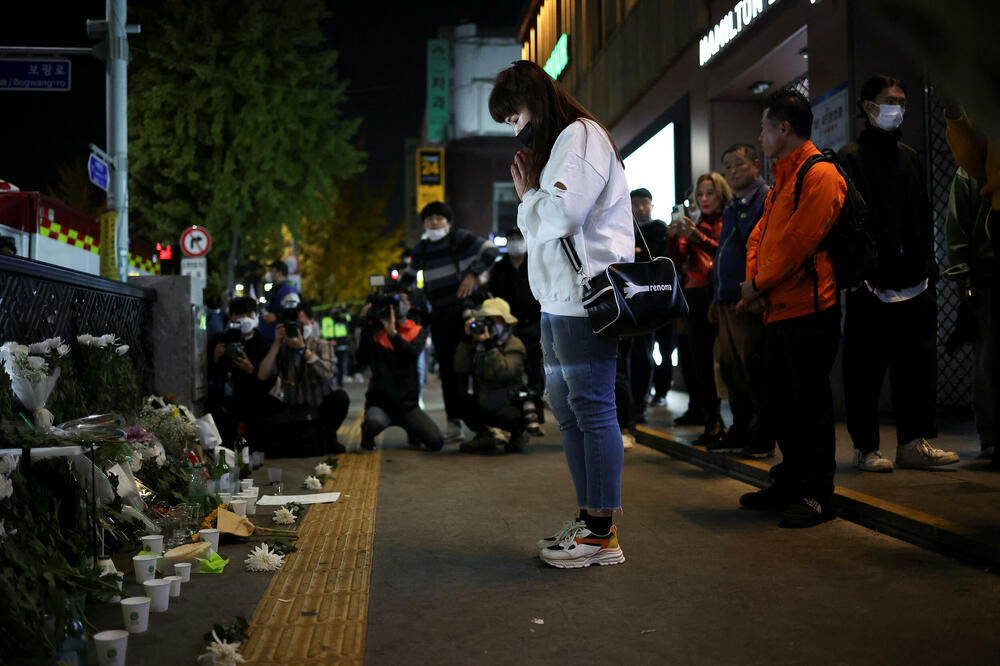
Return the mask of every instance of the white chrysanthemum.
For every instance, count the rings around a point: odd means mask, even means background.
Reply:
[[[267,544],[263,544],[254,548],[249,554],[245,561],[246,566],[249,571],[262,572],[268,572],[275,571],[281,567],[284,560],[284,556],[270,550]]]
[[[27,356],[27,362],[32,370],[35,370],[41,372],[45,372],[47,369],[47,363],[45,359],[39,356]]]
[[[130,463],[131,470],[133,473],[137,472],[141,469],[142,461],[142,455],[137,451],[133,451],[131,456]]]
[[[0,477],[0,500],[6,499],[6,498],[11,496],[13,492],[13,484],[11,480],[5,474]]]
[[[208,666],[234,666],[238,663],[244,663],[246,661],[238,651],[241,642],[231,643],[221,640],[213,629],[212,634],[214,642],[209,644],[205,653],[198,657],[199,662]]]
[[[108,333],[97,338],[97,342],[99,347],[104,348],[108,345],[114,345],[118,337],[113,334]]]
[[[296,520],[296,516],[288,509],[283,507],[273,512],[273,519],[275,523],[282,525],[288,525],[293,524]]]
[[[328,475],[332,474],[332,469],[330,465],[326,463],[320,463],[315,466],[315,475]]]
[[[129,345],[121,345],[116,348],[116,353],[120,356],[122,356],[126,354],[130,348]]]
[[[0,475],[9,475],[16,467],[16,460],[14,456],[9,455],[0,456]]]
[[[82,334],[77,336],[77,340],[80,344],[88,346],[92,346],[96,342],[97,338],[90,334]]]
[[[304,482],[304,487],[310,490],[318,490],[321,488],[321,484],[319,480],[316,476],[308,476]]]
[[[48,340],[45,341],[33,343],[28,346],[29,352],[33,354],[43,354],[48,353],[50,348],[50,344]]]
[[[64,357],[70,352],[70,348],[68,344],[61,344],[56,347],[57,352],[60,357]]]

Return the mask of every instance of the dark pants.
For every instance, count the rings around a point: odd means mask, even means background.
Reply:
[[[707,425],[720,418],[720,404],[715,385],[714,358],[715,327],[708,319],[708,311],[711,301],[711,286],[685,289],[684,293],[689,306],[689,312],[685,321],[686,335],[696,387],[689,387],[689,394],[698,393],[699,397],[698,402]]]
[[[656,366],[653,372],[653,383],[655,396],[665,398],[671,387],[673,376],[673,367],[671,357],[673,350],[677,347],[676,334],[676,325],[671,323],[655,331],[655,340],[658,345],[661,358],[660,364]]]
[[[443,444],[443,438],[439,428],[427,414],[417,407],[406,410],[387,410],[380,407],[366,405],[361,430],[363,440],[371,440],[385,429],[391,426],[400,426],[406,431],[410,441],[422,443],[432,450],[439,450]]]
[[[840,311],[839,304],[819,313],[773,322],[766,326],[767,383],[770,418],[783,458],[771,471],[774,483],[784,493],[797,498],[809,497],[824,503],[831,497],[834,487],[833,480],[836,468],[835,451],[834,407],[829,376],[838,350]]]
[[[750,447],[755,450],[773,449],[774,441],[766,411],[767,406],[765,326],[761,315],[735,311],[724,305],[719,305],[719,354],[720,374],[728,389],[730,406],[733,414],[732,431],[746,438]]]
[[[348,370],[348,364],[350,351],[350,347],[347,343],[347,338],[337,338],[335,341],[336,367],[336,381],[338,386],[342,387],[344,382],[344,378]]]
[[[512,437],[519,435],[524,431],[525,425],[523,413],[520,407],[510,404],[504,406],[497,410],[487,411],[480,406],[474,394],[464,394],[462,398],[461,410],[463,421],[477,435],[482,433],[490,426],[499,428],[511,433]]]
[[[461,407],[461,397],[464,391],[460,380],[453,367],[455,353],[463,331],[460,306],[444,307],[433,310],[431,316],[431,334],[435,352],[438,363],[447,420],[457,420],[462,418]]]
[[[888,369],[893,407],[896,421],[897,444],[904,444],[914,439],[936,437],[937,321],[936,293],[933,286],[910,300],[894,303],[884,303],[864,287],[848,294],[844,336],[843,370],[847,427],[855,448],[867,451],[879,449],[879,399],[884,378]]]
[[[286,457],[320,455],[332,453],[338,440],[337,431],[347,417],[350,401],[348,394],[342,389],[333,389],[318,407],[303,405],[290,405],[270,396],[261,405],[262,428],[261,435],[263,447],[270,457]]]
[[[630,356],[630,384],[634,408],[637,414],[645,414],[649,398],[650,386],[652,382],[654,365],[653,358],[653,346],[655,339],[655,333],[632,337]]]
[[[635,402],[632,395],[630,375],[630,359],[632,338],[622,338],[617,341],[617,356],[615,378],[614,382],[616,414],[620,430],[632,429],[636,423]]]

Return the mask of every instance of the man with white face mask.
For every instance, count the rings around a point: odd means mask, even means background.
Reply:
[[[874,76],[861,89],[858,105],[866,124],[859,138],[839,151],[838,159],[866,201],[868,223],[875,235],[878,259],[874,276],[847,294],[843,365],[847,426],[854,445],[854,467],[871,472],[892,472],[894,463],[879,452],[879,399],[884,376],[889,371],[897,434],[896,466],[923,468],[958,462],[957,454],[935,448],[927,441],[936,437],[937,316],[936,287],[938,272],[933,249],[933,219],[922,166],[917,152],[899,140],[906,106],[905,84],[888,76]]]

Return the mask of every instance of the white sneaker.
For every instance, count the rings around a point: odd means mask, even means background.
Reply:
[[[925,438],[919,438],[897,447],[896,460],[896,465],[900,467],[917,468],[924,468],[951,464],[960,461],[957,453],[944,451],[933,447]]]
[[[860,449],[854,449],[853,466],[864,471],[871,472],[892,472],[894,467],[893,462],[884,457],[879,450],[869,451],[864,451]]]
[[[542,549],[539,553],[540,558],[549,565],[559,568],[578,568],[587,567],[592,564],[611,565],[623,563],[625,558],[618,542],[616,528],[612,526],[610,533],[603,537],[594,534],[585,526],[578,526],[568,535],[558,543]]]
[[[444,436],[444,441],[447,443],[464,442],[464,436],[462,430],[461,422],[457,420],[449,420]]]
[[[584,521],[578,518],[571,520],[565,521],[560,531],[552,536],[541,539],[536,543],[538,550],[540,550],[559,543],[579,527],[585,527]]]
[[[632,434],[623,431],[622,436],[623,447],[625,451],[631,450],[635,446],[637,442],[635,438]]]

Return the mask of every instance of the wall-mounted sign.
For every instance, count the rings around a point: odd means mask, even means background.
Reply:
[[[445,141],[449,118],[449,79],[450,67],[449,42],[445,40],[427,40],[427,93],[426,108],[427,140],[436,143]]]
[[[417,148],[417,212],[429,203],[436,201],[445,201],[444,148]]]
[[[722,51],[725,47],[747,28],[757,20],[771,5],[776,4],[778,0],[739,0],[734,7],[722,17],[721,21],[700,40],[699,47],[699,63],[703,66]]]
[[[819,96],[811,101],[813,115],[812,136],[813,143],[821,150],[828,148],[837,151],[850,141],[850,124],[851,116],[848,106],[848,96],[847,83],[845,82]]]
[[[568,46],[568,34],[562,33],[557,42],[543,68],[553,79],[557,79],[568,64],[569,57]]]

